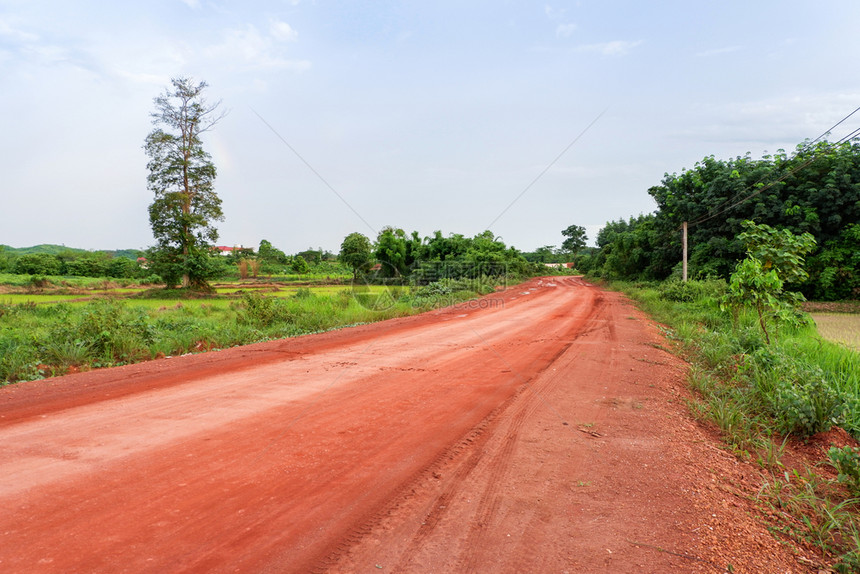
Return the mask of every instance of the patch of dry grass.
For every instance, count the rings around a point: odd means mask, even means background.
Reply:
[[[812,316],[816,324],[818,331],[823,338],[845,345],[857,351],[860,351],[860,314],[848,313],[813,313]]]

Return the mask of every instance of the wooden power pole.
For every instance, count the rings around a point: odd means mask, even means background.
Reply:
[[[688,247],[687,240],[688,224],[685,220],[682,227],[682,235],[683,263],[682,267],[683,269],[683,282],[687,282],[688,278]]]

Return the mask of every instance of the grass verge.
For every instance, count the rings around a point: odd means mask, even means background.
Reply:
[[[341,286],[335,291],[298,288],[290,293],[269,294],[253,290],[221,296],[211,294],[197,299],[162,298],[167,292],[147,292],[134,299],[99,298],[84,302],[37,303],[29,300],[18,303],[0,301],[0,385],[95,368],[120,365],[165,356],[179,355],[325,331],[343,327],[410,315],[468,300],[495,291],[495,280],[484,278],[473,280],[443,280],[423,287]]]
[[[860,485],[860,452],[853,448],[831,449],[828,460],[816,461],[802,469],[786,469],[781,461],[787,442],[808,440],[815,435],[839,426],[855,437],[860,436],[860,353],[821,338],[812,322],[797,328],[781,327],[768,345],[752,313],[729,314],[720,310],[719,302],[727,288],[722,281],[692,281],[685,284],[614,284],[638,303],[648,313],[663,325],[664,334],[675,343],[679,352],[691,365],[689,381],[697,397],[689,405],[693,415],[718,427],[728,448],[740,458],[759,465],[762,475],[762,489],[753,497],[769,520],[771,532],[793,542],[817,546],[836,572],[860,572],[860,488],[850,487],[854,476]]]

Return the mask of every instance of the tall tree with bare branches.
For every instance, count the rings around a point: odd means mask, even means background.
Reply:
[[[205,288],[218,267],[210,255],[210,249],[219,236],[213,223],[224,219],[220,199],[214,191],[216,169],[209,154],[203,149],[201,135],[210,130],[225,115],[218,112],[219,102],[209,105],[202,96],[207,85],[204,81],[196,84],[189,78],[181,77],[171,80],[172,87],[154,99],[155,111],[151,115],[155,128],[146,138],[144,148],[148,157],[148,189],[154,193],[154,201],[149,207],[149,217],[156,244],[148,253],[152,270],[162,277],[170,288],[180,284],[184,287]]]

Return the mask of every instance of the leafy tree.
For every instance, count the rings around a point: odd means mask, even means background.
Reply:
[[[408,274],[409,270],[407,264],[407,251],[408,247],[406,233],[401,229],[397,229],[390,227],[386,227],[378,235],[373,255],[381,265],[379,274],[383,277],[400,277]]]
[[[587,237],[585,227],[575,225],[571,225],[561,232],[566,239],[563,241],[561,247],[572,254],[576,254],[580,249],[586,245]]]
[[[548,245],[537,248],[534,253],[534,261],[541,263],[553,262],[555,255],[555,250],[554,246]]]
[[[106,266],[108,276],[119,278],[133,278],[140,275],[140,267],[136,261],[123,257],[114,257],[108,261]]]
[[[294,272],[298,274],[305,274],[309,272],[310,268],[306,260],[299,254],[292,259],[291,267]]]
[[[816,254],[808,259],[807,267],[810,271],[810,275],[815,278],[812,284],[811,294],[814,299],[835,300],[852,298],[860,298],[860,224],[852,224],[845,227],[837,238],[828,240]]]
[[[607,278],[628,279],[644,278],[649,279],[661,278],[669,274],[662,267],[666,260],[659,258],[660,246],[664,238],[657,228],[656,215],[650,214],[631,218],[627,221],[621,220],[607,223],[598,233],[597,242],[600,252],[590,263],[592,270]]]
[[[421,260],[424,247],[424,242],[417,231],[413,231],[411,235],[406,240],[406,252],[405,263],[408,268],[413,269]]]
[[[93,254],[82,257],[77,257],[65,262],[64,267],[65,274],[70,275],[86,277],[104,277],[108,275],[107,258]]]
[[[0,272],[4,272],[11,271],[13,267],[14,263],[14,259],[7,251],[7,247],[4,245],[0,245]]]
[[[761,261],[764,270],[774,269],[783,281],[797,285],[805,281],[809,276],[803,267],[804,263],[804,256],[813,250],[816,243],[814,238],[808,231],[797,236],[786,229],[775,229],[765,224],[757,224],[752,221],[744,221],[741,225],[744,230],[737,238],[746,246],[747,254]]]
[[[154,193],[155,199],[149,207],[149,217],[157,246],[150,249],[148,257],[152,270],[162,276],[170,288],[181,282],[183,287],[205,288],[220,262],[210,262],[210,248],[219,236],[213,222],[223,220],[221,201],[214,191],[216,169],[209,154],[203,149],[201,136],[215,125],[224,115],[216,113],[219,103],[209,104],[202,98],[207,83],[194,84],[190,78],[174,78],[170,89],[154,99],[156,111],[151,114],[156,128],[147,136],[144,147],[148,158],[148,188]]]
[[[807,275],[803,268],[804,256],[814,248],[815,242],[811,234],[795,235],[786,230],[776,230],[767,225],[745,221],[741,224],[745,230],[738,238],[747,246],[747,257],[737,265],[729,284],[729,290],[722,303],[722,308],[752,307],[756,311],[766,342],[770,344],[770,335],[767,325],[769,321],[783,321],[796,324],[801,322],[797,310],[804,297],[799,293],[784,290],[786,281],[798,283],[806,279]]]
[[[372,249],[370,240],[361,233],[355,232],[345,237],[341,245],[339,257],[341,262],[349,266],[353,269],[354,279],[357,279],[359,271],[367,269],[372,259]]]
[[[310,248],[306,250],[298,253],[297,255],[302,257],[310,264],[317,264],[321,263],[325,256],[325,252],[321,249],[314,249]]]
[[[287,263],[288,259],[284,252],[276,248],[267,239],[262,239],[257,252],[257,258],[264,263],[285,264]]]
[[[234,247],[227,256],[216,253],[216,249],[211,249],[210,252],[213,256],[225,261],[226,264],[231,265],[238,265],[241,261],[255,259],[256,257],[253,248],[238,247]]]

